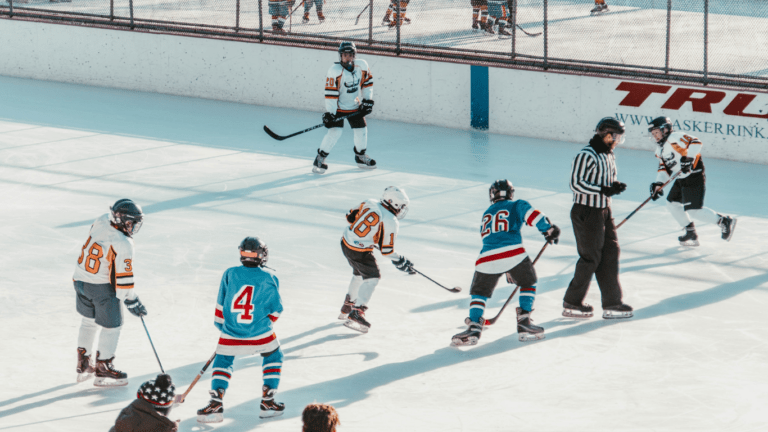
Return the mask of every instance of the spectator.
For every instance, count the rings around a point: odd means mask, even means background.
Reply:
[[[336,428],[340,423],[338,415],[334,407],[328,404],[313,403],[306,406],[302,414],[302,419],[303,425],[302,432],[336,432]]]
[[[161,374],[154,379],[143,383],[137,393],[137,399],[121,411],[110,432],[176,432],[178,428],[178,421],[174,422],[167,418],[174,402],[175,388],[169,375]]]

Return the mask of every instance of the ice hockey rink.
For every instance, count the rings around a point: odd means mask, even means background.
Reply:
[[[302,407],[314,401],[334,404],[342,421],[339,431],[766,431],[768,398],[768,208],[766,190],[768,166],[707,159],[707,207],[739,218],[733,241],[724,243],[716,226],[699,226],[700,248],[681,248],[675,238],[682,233],[660,201],[648,204],[619,230],[624,300],[636,309],[630,320],[602,320],[598,287],[593,283],[586,302],[596,306],[596,317],[582,322],[561,317],[561,303],[577,257],[569,216],[572,197],[567,183],[571,159],[582,145],[369,120],[369,152],[381,168],[364,172],[353,164],[352,135],[348,127],[327,161],[331,168],[321,177],[310,171],[324,128],[278,143],[262,132],[263,124],[284,135],[319,123],[321,114],[213,101],[0,77],[0,247],[0,327],[3,333],[0,431],[106,431],[142,384],[160,371],[140,320],[127,313],[114,364],[131,378],[126,388],[95,388],[91,382],[74,383],[78,325],[71,276],[91,222],[119,198],[130,197],[143,206],[147,218],[135,241],[136,290],[149,312],[145,320],[163,365],[181,393],[214,351],[218,335],[213,322],[216,295],[223,270],[239,264],[237,246],[246,235],[258,235],[269,245],[269,266],[277,270],[285,310],[275,328],[286,356],[277,400],[287,404],[284,417],[260,421],[261,357],[239,357],[225,400],[225,422],[208,426],[196,423],[195,411],[208,403],[210,370],[170,417],[181,420],[180,431],[300,431]],[[474,261],[480,249],[479,226],[490,182],[506,177],[516,186],[516,198],[528,200],[564,230],[559,245],[548,247],[535,267],[540,278],[533,320],[547,330],[545,341],[519,343],[511,307],[474,347],[450,348],[450,337],[464,328]],[[338,246],[347,211],[366,198],[377,198],[389,184],[405,188],[412,204],[395,246],[425,274],[448,286],[462,286],[461,294],[449,293],[422,277],[401,273],[385,259],[379,261],[383,276],[366,315],[373,328],[364,336],[346,328],[336,319],[352,273]],[[612,203],[616,220],[621,220],[646,198],[657,167],[652,151],[617,150],[619,178],[630,187]],[[500,282],[485,314],[494,315],[514,288]],[[544,243],[541,234],[528,227],[522,232],[528,253],[535,255]],[[595,124],[586,124],[583,132],[585,143]]]

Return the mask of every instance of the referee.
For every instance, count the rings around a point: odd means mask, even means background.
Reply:
[[[619,257],[620,251],[616,230],[611,211],[611,197],[619,194],[627,188],[626,184],[617,181],[617,171],[613,149],[624,142],[625,127],[623,122],[611,117],[607,117],[600,120],[596,127],[595,134],[589,142],[576,156],[573,162],[570,180],[570,186],[574,193],[574,204],[570,213],[579,256],[573,277],[565,293],[563,317],[589,318],[593,316],[593,307],[583,303],[588,291],[592,276],[595,275],[601,292],[603,313],[603,318],[632,318],[632,307],[622,303],[622,291],[619,279]]]

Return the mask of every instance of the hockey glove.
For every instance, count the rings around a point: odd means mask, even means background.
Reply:
[[[654,201],[658,200],[658,198],[664,195],[663,188],[662,190],[663,183],[661,182],[655,182],[650,185],[650,192],[652,200]]]
[[[326,128],[331,128],[336,119],[334,115],[328,112],[327,112],[323,114],[322,119],[323,123]]]
[[[355,222],[356,219],[360,209],[356,208],[347,213],[346,218],[350,224]]]
[[[413,268],[413,263],[403,256],[402,255],[398,261],[392,261],[393,265],[398,269],[404,272],[411,274],[417,274]]]
[[[552,224],[550,229],[542,233],[547,243],[552,244],[558,244],[561,231],[556,225]]]
[[[682,156],[684,157],[681,157],[680,164],[681,172],[684,174],[690,173],[694,159],[686,156]]]
[[[361,116],[366,116],[372,113],[374,102],[373,100],[365,99],[363,99],[359,109]]]
[[[141,302],[137,296],[136,298],[132,300],[126,299],[124,302],[127,307],[129,312],[137,317],[142,317],[147,315],[147,310]]]
[[[619,182],[614,182],[611,186],[607,187],[605,186],[601,187],[601,193],[608,197],[619,194],[626,190],[627,186],[625,183]]]

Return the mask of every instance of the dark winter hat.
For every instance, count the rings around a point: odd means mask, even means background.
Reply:
[[[175,395],[175,387],[172,383],[170,375],[164,374],[159,374],[154,380],[146,381],[140,388],[137,393],[137,397],[146,400],[157,408],[162,408],[169,407],[173,404]]]

